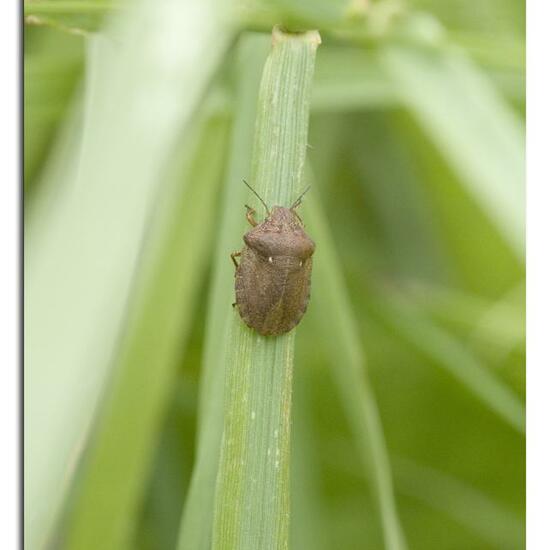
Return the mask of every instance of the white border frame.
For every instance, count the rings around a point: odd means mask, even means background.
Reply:
[[[550,548],[550,430],[549,419],[550,387],[550,157],[550,63],[550,46],[549,41],[550,5],[547,1],[527,0],[527,65],[528,69],[527,90],[527,289],[527,452],[527,548],[533,550]]]

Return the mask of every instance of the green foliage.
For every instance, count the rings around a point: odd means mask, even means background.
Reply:
[[[25,21],[28,25],[49,26],[59,30],[75,34],[84,34],[99,31],[105,18],[105,16],[121,8],[122,3],[111,0],[26,0],[23,7]]]
[[[210,119],[196,130],[201,135],[191,166],[172,172],[155,218],[162,227],[151,228],[142,256],[140,274],[143,280],[136,282],[134,310],[130,310],[126,333],[120,343],[110,390],[97,425],[92,449],[87,459],[71,516],[71,529],[67,541],[68,547],[117,549],[127,547],[135,527],[135,519],[143,491],[141,480],[145,479],[154,447],[153,442],[172,392],[180,354],[188,339],[207,262],[209,248],[214,225],[204,223],[204,214],[215,199],[224,155],[227,120],[211,114]],[[124,523],[117,520],[121,515],[128,518]]]
[[[289,520],[291,549],[519,549],[524,547],[525,400],[524,253],[524,5],[513,1],[484,0],[473,5],[455,0],[287,1],[122,2],[78,0],[31,0],[24,2],[25,110],[25,532],[28,548],[115,548],[203,550],[216,549],[285,547]],[[243,177],[270,203],[288,204],[308,183],[314,186],[301,208],[308,232],[316,242],[310,309],[295,333],[267,342],[245,327],[230,306],[234,300],[231,252],[241,247],[247,194]],[[274,49],[260,90],[260,81],[275,23],[295,31],[318,28],[323,40],[313,74],[311,51]],[[280,469],[271,471],[265,459],[273,432],[278,429]],[[311,122],[308,134],[306,90],[311,78]],[[291,371],[295,387],[289,424]],[[301,178],[306,141],[308,169]],[[284,44],[300,44],[299,34]],[[228,543],[231,532],[241,543]]]
[[[311,225],[313,232],[324,246],[317,256],[316,286],[325,289],[322,299],[312,304],[326,350],[332,364],[332,373],[350,424],[360,447],[361,457],[367,472],[367,477],[373,486],[384,533],[385,547],[392,550],[406,549],[407,547],[399,520],[394,497],[390,466],[375,397],[365,372],[366,357],[363,351],[355,321],[353,317],[342,274],[338,268],[339,260],[325,219],[316,201],[311,206],[309,215],[306,219]]]

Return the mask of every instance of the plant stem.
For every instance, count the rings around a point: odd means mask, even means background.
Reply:
[[[289,489],[291,392],[294,345],[294,331],[276,338],[262,337],[244,325],[235,310],[233,317],[227,351],[227,389],[222,447],[216,493],[212,548],[228,550],[287,549],[290,509]],[[251,184],[269,205],[290,205],[303,188],[302,179],[306,153],[310,86],[313,74],[315,54],[320,38],[316,31],[290,34],[275,28],[273,32],[273,47],[265,65],[260,89],[253,158]]]

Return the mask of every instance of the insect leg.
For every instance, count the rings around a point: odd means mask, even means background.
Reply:
[[[245,205],[245,206],[247,210],[246,217],[249,223],[254,227],[258,225],[258,222],[254,219],[255,213],[256,213],[254,209],[247,205]]]
[[[236,256],[237,257],[241,255],[241,252],[239,251],[237,252],[232,252],[230,256],[236,268],[238,268],[238,264],[239,265],[236,260]]]

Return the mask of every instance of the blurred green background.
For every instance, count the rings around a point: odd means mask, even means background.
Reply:
[[[84,548],[96,536],[95,548],[175,549],[200,437],[207,437],[209,400],[202,368],[223,338],[212,306],[218,276],[232,277],[228,250],[220,250],[223,204],[242,204],[239,179],[247,176],[257,87],[269,45],[271,26],[283,22],[291,28],[319,28],[324,42],[318,52],[311,102],[308,176],[327,218],[349,304],[359,335],[388,450],[399,517],[410,549],[428,550],[520,549],[524,547],[525,476],[524,137],[525,93],[525,5],[513,0],[318,1],[190,2],[28,1],[24,3],[25,358],[25,531],[28,548]],[[384,549],[380,516],[371,494],[375,480],[364,475],[357,438],[345,413],[346,389],[338,388],[330,373],[341,367],[329,358],[317,330],[316,319],[332,315],[323,305],[327,290],[314,282],[310,310],[298,329],[293,418],[291,549]],[[231,237],[238,249],[240,234]]]

